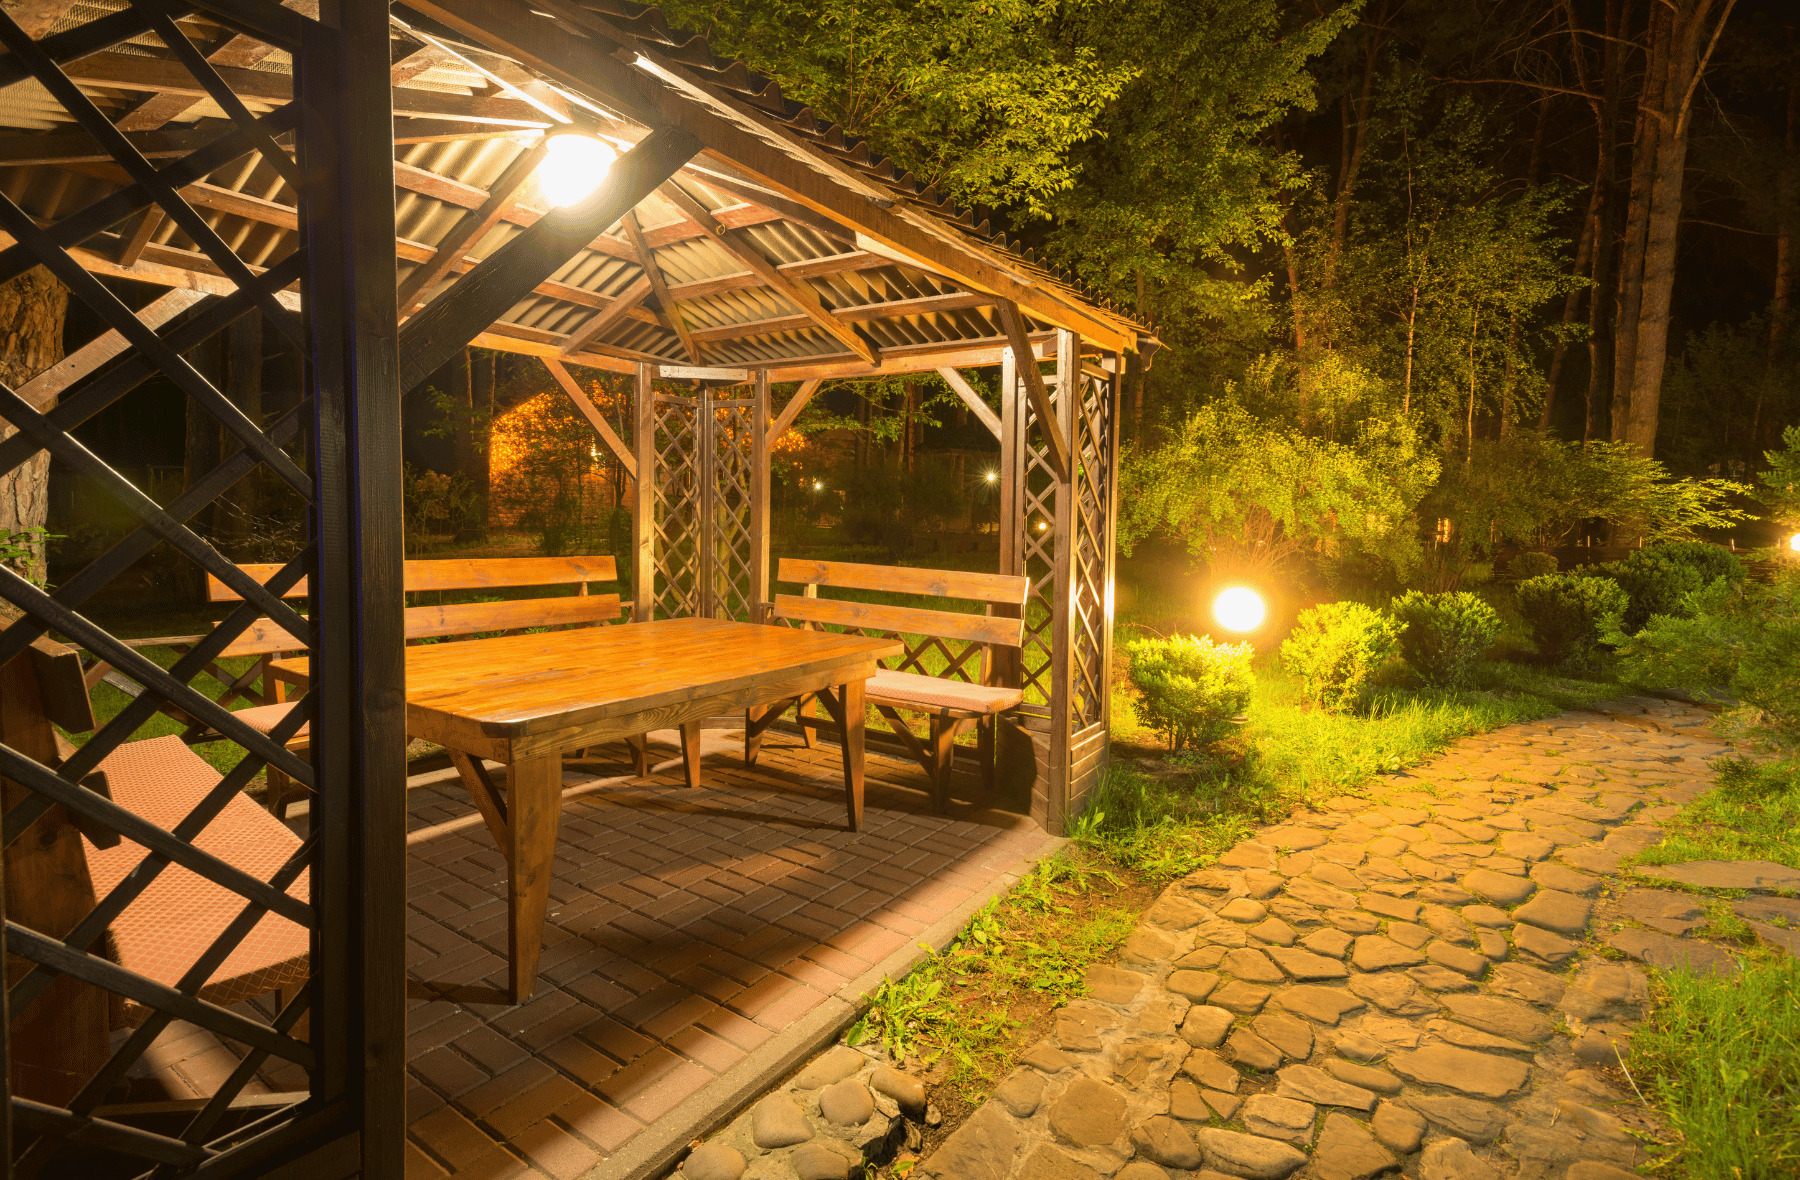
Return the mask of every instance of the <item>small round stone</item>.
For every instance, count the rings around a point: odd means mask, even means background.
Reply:
[[[695,1149],[683,1164],[680,1174],[683,1180],[739,1180],[746,1167],[746,1161],[737,1150],[719,1143],[706,1143]]]
[[[874,1100],[866,1086],[854,1080],[846,1079],[824,1089],[819,1096],[819,1107],[821,1115],[828,1121],[839,1126],[860,1126],[874,1115]]]
[[[875,1090],[894,1099],[909,1117],[917,1119],[926,1111],[925,1087],[920,1080],[891,1067],[884,1066],[876,1069],[870,1081]]]
[[[850,1173],[850,1163],[846,1158],[822,1144],[810,1143],[797,1149],[790,1158],[790,1162],[799,1180],[848,1180]]]
[[[1259,922],[1268,915],[1267,906],[1246,897],[1239,897],[1229,902],[1218,910],[1219,916],[1236,922],[1251,923]]]
[[[813,1138],[813,1132],[800,1108],[787,1093],[777,1093],[766,1098],[757,1104],[752,1113],[752,1139],[757,1146],[767,1150],[803,1143]]]

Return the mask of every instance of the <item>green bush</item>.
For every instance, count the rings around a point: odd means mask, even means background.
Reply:
[[[1722,577],[1735,584],[1744,582],[1748,572],[1744,562],[1729,550],[1704,542],[1678,542],[1660,545],[1648,551],[1676,563],[1694,568],[1700,573],[1703,585]]]
[[[1166,639],[1142,639],[1125,645],[1130,658],[1129,677],[1141,694],[1140,713],[1145,723],[1160,732],[1174,750],[1216,742],[1230,732],[1230,721],[1249,705],[1254,678],[1250,668],[1251,644],[1216,644],[1207,636],[1176,636]]]
[[[1289,638],[1282,643],[1281,656],[1284,665],[1300,678],[1307,698],[1333,710],[1359,707],[1366,699],[1374,677],[1395,654],[1405,625],[1383,612],[1359,603],[1346,601],[1318,606],[1301,612]]]
[[[1629,601],[1622,618],[1624,633],[1634,634],[1646,624],[1652,615],[1684,615],[1688,613],[1685,603],[1686,597],[1707,584],[1698,568],[1665,557],[1659,548],[1635,551],[1623,560],[1585,567],[1580,573],[1586,577],[1610,579],[1625,592]]]
[[[1539,551],[1524,551],[1515,555],[1507,564],[1507,571],[1515,580],[1522,581],[1548,574],[1555,574],[1560,570],[1558,559],[1552,554]]]
[[[1521,614],[1532,627],[1541,655],[1559,667],[1588,667],[1597,662],[1602,625],[1607,616],[1623,616],[1631,603],[1625,591],[1609,577],[1556,574],[1536,577],[1519,584],[1516,592]]]
[[[1504,626],[1496,610],[1478,595],[1468,592],[1429,594],[1411,590],[1393,601],[1389,610],[1406,628],[1401,640],[1401,652],[1408,663],[1433,687],[1459,687],[1466,683],[1476,661],[1498,636]]]

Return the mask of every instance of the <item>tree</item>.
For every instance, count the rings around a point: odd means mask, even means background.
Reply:
[[[41,266],[0,285],[0,381],[15,390],[63,358],[63,332],[69,291]],[[46,573],[42,530],[47,522],[49,453],[41,451],[0,478],[0,539],[19,555],[8,562],[17,572],[41,583]],[[10,425],[0,424],[0,439],[16,432]]]

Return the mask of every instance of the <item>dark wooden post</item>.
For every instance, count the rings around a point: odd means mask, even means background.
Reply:
[[[1079,506],[1073,483],[1080,454],[1072,451],[1065,471],[1056,480],[1051,531],[1053,554],[1051,581],[1051,678],[1049,776],[1045,829],[1060,835],[1065,828],[1070,776],[1070,732],[1073,724],[1072,677],[1074,566],[1076,516]],[[1076,447],[1075,417],[1080,401],[1080,339],[1075,334],[1059,329],[1056,339],[1056,365],[1053,409],[1058,427],[1072,448]]]
[[[304,284],[307,349],[305,384],[313,400],[316,572],[309,585],[318,645],[311,651],[312,748],[318,791],[313,823],[321,838],[312,877],[317,917],[310,1031],[319,1056],[312,1083],[314,1099],[339,1105],[344,1135],[333,1148],[368,1180],[401,1177],[405,1168],[405,750],[400,407],[388,12],[387,5],[326,0],[322,23],[304,22],[295,89],[301,114],[299,222],[307,261]],[[300,1163],[295,1174],[344,1174]]]

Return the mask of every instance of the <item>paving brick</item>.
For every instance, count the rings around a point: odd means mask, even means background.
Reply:
[[[476,1118],[483,1118],[522,1092],[546,1081],[555,1074],[549,1066],[535,1058],[529,1058],[494,1079],[461,1095],[457,1100],[458,1105]]]
[[[564,1077],[553,1075],[545,1081],[517,1095],[487,1114],[483,1120],[507,1141],[512,1141],[526,1128],[544,1119],[581,1093],[582,1089]]]
[[[446,1106],[409,1124],[409,1134],[452,1171],[460,1171],[466,1164],[491,1150],[495,1145],[494,1140],[462,1113]]]
[[[408,1065],[413,1074],[445,1096],[453,1099],[490,1080],[490,1075],[448,1047],[440,1047],[412,1059]]]
[[[712,1074],[699,1065],[678,1056],[666,1048],[659,1046],[597,1086],[602,1096],[636,1118],[647,1123],[654,1122],[711,1080]]]
[[[536,1168],[559,1180],[575,1180],[603,1159],[603,1155],[557,1122],[547,1118],[520,1132],[511,1141],[511,1146],[525,1156]]]
[[[405,1155],[403,1176],[405,1180],[439,1180],[449,1175],[443,1167],[424,1153],[418,1146],[408,1141],[405,1145]]]

